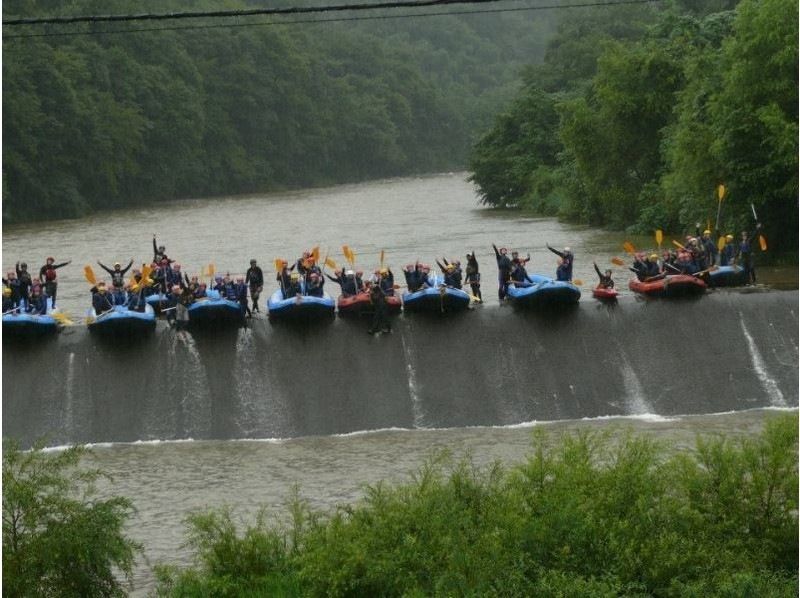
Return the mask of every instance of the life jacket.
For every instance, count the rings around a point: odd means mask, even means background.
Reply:
[[[44,273],[45,275],[45,279],[47,282],[51,282],[55,280],[57,276],[57,273],[55,268],[51,267],[47,267]]]

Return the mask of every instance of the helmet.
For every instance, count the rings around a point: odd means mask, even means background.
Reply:
[[[6,297],[10,297],[12,293],[11,289],[8,287],[3,287],[3,296]]]
[[[706,235],[710,235],[711,233],[711,231],[707,229],[703,231],[703,234]]]
[[[657,254],[654,253],[649,256],[650,261],[651,260],[657,260],[658,258]]]
[[[107,284],[103,281],[99,281],[96,286],[98,289],[99,290],[104,290],[106,285]]]
[[[446,270],[449,272],[451,272],[455,270],[455,265],[451,263],[446,266]]]
[[[120,268],[121,266],[122,265],[118,262],[115,262],[114,265],[115,268]]]
[[[732,241],[734,238],[732,234],[727,234],[725,237],[726,240],[728,241]]]
[[[512,252],[512,256],[515,256],[519,254],[520,253],[516,250],[515,250],[513,251]]]
[[[244,282],[244,277],[240,276],[239,276],[237,277],[236,278],[236,282],[240,283]]]
[[[569,246],[565,246],[567,247],[564,247],[564,252],[567,253],[571,253],[571,248]]]
[[[386,268],[381,268],[379,272],[382,276],[384,276],[388,275],[388,269]]]
[[[159,247],[158,245],[158,249],[160,253],[164,253],[165,249],[165,247],[164,245],[160,245]]]
[[[174,263],[172,267],[174,271],[175,270],[179,270],[181,267],[181,265],[177,263]]]
[[[348,276],[352,276],[354,275],[354,271],[350,269],[349,269],[345,271],[345,275]]]
[[[20,269],[26,269],[27,267],[27,263],[23,262],[20,265]]]
[[[504,255],[508,252],[507,248],[503,247],[502,246],[499,250],[500,253]]]
[[[47,257],[46,260],[46,262],[53,262],[55,261],[54,257]]]
[[[290,276],[290,280],[295,281],[299,280],[300,277],[298,272],[292,272]]]
[[[257,262],[257,260],[255,259],[251,259],[249,263],[252,265],[255,265]]]

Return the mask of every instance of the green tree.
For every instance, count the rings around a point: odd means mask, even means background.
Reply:
[[[102,500],[94,498],[94,482],[103,475],[98,471],[77,468],[85,449],[77,446],[55,454],[47,454],[38,446],[27,452],[21,451],[16,443],[7,440],[3,447],[3,596],[124,596],[126,590],[115,573],[119,572],[129,581],[136,553],[142,548],[124,536],[122,528],[134,510],[128,499],[119,497]]]

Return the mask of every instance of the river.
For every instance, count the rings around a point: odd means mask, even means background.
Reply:
[[[358,268],[375,269],[381,251],[398,276],[403,263],[461,258],[474,249],[483,272],[485,305],[444,323],[401,316],[394,335],[373,338],[363,333],[367,326],[338,320],[321,331],[276,328],[260,318],[238,333],[213,339],[177,335],[160,324],[153,339],[133,349],[94,344],[80,321],[49,344],[23,350],[3,346],[3,434],[28,442],[44,434],[51,446],[86,441],[97,447],[88,461],[115,476],[102,492],[130,496],[138,510],[128,532],[146,547],[135,573],[136,596],[153,588],[152,563],[188,563],[181,522],[189,510],[227,504],[248,520],[262,504],[279,518],[294,483],[314,507],[325,509],[358,499],[365,483],[402,479],[436,450],[446,448],[484,464],[495,459],[514,464],[527,454],[532,426],[559,431],[629,425],[678,448],[690,446],[696,433],[752,434],[776,411],[797,411],[797,293],[755,289],[714,292],[696,302],[643,302],[626,291],[627,271],[613,267],[623,296],[615,309],[599,305],[585,292],[577,311],[561,318],[527,317],[497,304],[493,242],[532,255],[528,271],[554,275],[557,258],[545,248],[571,246],[576,255],[575,275],[587,290],[595,282],[592,259],[605,269],[621,251],[625,236],[523,215],[483,209],[463,172],[255,196],[178,201],[139,209],[109,212],[85,219],[6,227],[3,238],[3,262],[7,269],[19,258],[37,270],[47,255],[74,263],[59,271],[59,304],[65,311],[79,317],[90,303],[83,264],[150,260],[153,233],[190,274],[213,262],[218,272],[242,273],[251,258],[257,258],[273,288],[272,263],[277,256],[292,259],[317,244],[340,264],[342,243],[354,248]],[[796,270],[768,270],[786,286],[796,286]],[[652,247],[651,238],[627,237],[639,248]]]

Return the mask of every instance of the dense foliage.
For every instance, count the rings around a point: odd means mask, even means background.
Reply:
[[[583,222],[646,232],[659,228],[673,231],[692,230],[696,222],[715,224],[718,203],[715,188],[722,182],[726,187],[719,233],[754,227],[750,203],[754,204],[773,249],[795,251],[797,243],[798,199],[798,5],[790,0],[743,0],[738,4],[723,0],[673,4],[660,8],[615,8],[583,13],[563,23],[549,46],[543,64],[526,70],[523,89],[474,148],[469,165],[485,204],[501,207],[521,206]]]
[[[798,551],[798,432],[796,415],[771,418],[761,437],[734,442],[721,438],[698,440],[695,453],[672,454],[644,436],[580,433],[553,441],[541,433],[527,462],[506,472],[497,465],[481,471],[465,461],[431,460],[408,484],[391,487],[382,483],[369,488],[361,504],[343,507],[328,517],[312,512],[297,498],[292,503],[292,524],[284,528],[268,526],[263,516],[241,536],[228,510],[191,515],[189,542],[196,549],[197,565],[185,571],[163,566],[158,573],[160,596],[324,595],[329,596],[621,596],[797,596]]]
[[[154,27],[152,23],[51,26],[47,28],[4,28],[3,55],[3,222],[78,216],[95,210],[169,198],[247,192],[461,168],[479,131],[489,126],[496,110],[516,92],[518,70],[542,57],[552,16],[538,14],[443,16],[433,18],[295,25],[205,28],[174,31],[103,34],[107,30]],[[126,1],[110,4],[85,0],[62,4],[43,0],[16,0],[3,2],[4,17],[62,14],[116,14],[246,7],[246,0]],[[20,33],[57,33],[85,30],[95,35],[9,38]],[[259,23],[255,18],[244,21],[191,21],[192,26]]]
[[[2,476],[3,544],[2,548],[3,596],[22,597],[33,596],[123,596],[127,593],[119,577],[130,577],[135,556],[140,547],[123,535],[123,527],[133,511],[130,501],[119,496],[102,501],[93,497],[93,484],[101,474],[95,470],[81,469],[77,467],[84,449],[75,447],[56,454],[46,454],[38,447],[23,453],[14,443],[8,442],[3,445]]]

